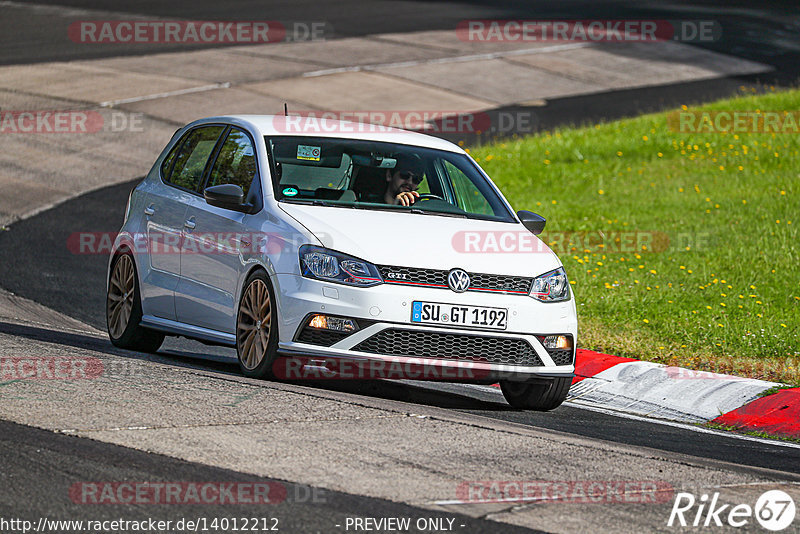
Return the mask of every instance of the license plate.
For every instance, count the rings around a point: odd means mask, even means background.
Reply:
[[[457,326],[476,327],[503,330],[507,328],[508,309],[485,307],[414,301],[412,305],[411,321],[416,323],[435,324]]]

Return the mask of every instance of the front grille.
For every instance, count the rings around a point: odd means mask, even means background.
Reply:
[[[435,358],[506,364],[533,366],[543,366],[542,362],[530,344],[522,339],[462,334],[444,333],[398,329],[385,329],[368,338],[355,346],[352,350],[385,355],[408,356],[427,358]]]
[[[569,365],[573,363],[573,349],[546,349],[548,353],[553,360],[556,365]]]
[[[447,279],[449,271],[443,270],[382,265],[377,267],[385,283],[425,286],[448,289]],[[533,278],[479,273],[468,273],[471,281],[468,291],[478,291],[520,294],[529,294]]]

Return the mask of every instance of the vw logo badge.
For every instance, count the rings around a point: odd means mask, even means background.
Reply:
[[[469,288],[471,281],[468,273],[461,269],[452,269],[448,275],[448,285],[452,291],[459,293],[463,293]]]

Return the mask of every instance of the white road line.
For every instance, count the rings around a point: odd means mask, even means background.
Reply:
[[[304,73],[302,77],[315,77],[347,72],[371,71],[381,69],[408,67],[423,65],[453,63],[486,60],[523,55],[546,53],[569,50],[591,46],[591,43],[571,43],[567,44],[498,52],[420,60],[352,66],[319,70]]]
[[[225,88],[229,88],[231,86],[230,82],[223,82],[214,84],[178,90],[142,96],[116,100],[102,102],[98,105],[102,107],[113,107],[117,105],[157,99],[181,95],[207,91]]]
[[[567,400],[564,405],[595,412],[642,422],[650,423],[673,427],[706,434],[712,434],[725,437],[769,445],[800,449],[800,443],[762,438],[740,434],[732,432],[726,432],[694,425],[661,419],[650,418],[631,414],[580,401]],[[491,391],[502,398],[502,394],[498,389],[491,386],[487,386],[464,384],[464,386],[471,388],[476,388],[486,391]]]

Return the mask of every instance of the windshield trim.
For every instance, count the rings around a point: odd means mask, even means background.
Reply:
[[[453,210],[439,210],[413,205],[409,207],[375,202],[349,201],[341,201],[323,198],[302,198],[282,195],[279,174],[276,168],[276,158],[273,153],[273,143],[288,139],[296,140],[301,139],[311,142],[320,138],[316,136],[302,135],[264,135],[267,160],[271,176],[272,196],[275,201],[306,205],[317,205],[327,207],[344,207],[354,209],[385,211],[405,211],[421,215],[432,215],[470,219],[494,222],[520,223],[511,206],[485,171],[464,151],[451,151],[420,145],[410,145],[403,143],[394,143],[383,140],[357,139],[346,137],[332,137],[324,136],[321,140],[345,143],[385,145],[387,151],[395,150],[396,146],[401,146],[406,150],[417,150],[434,154],[443,161],[447,161],[457,168],[466,166],[473,171],[466,175],[475,174],[470,179],[479,190],[486,188],[481,193],[492,210],[499,213],[490,215],[467,211],[459,206],[448,203]],[[480,185],[475,179],[483,181]]]

